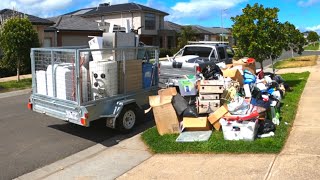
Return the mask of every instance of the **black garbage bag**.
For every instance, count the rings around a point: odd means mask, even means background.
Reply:
[[[220,66],[218,66],[215,64],[211,65],[209,65],[205,68],[202,71],[203,77],[204,75],[205,80],[218,80],[220,75],[223,75],[223,73],[219,67]]]
[[[197,109],[195,104],[193,105],[188,105],[188,107],[184,110],[183,115],[183,117],[193,117],[197,118],[198,116],[198,114]]]
[[[178,94],[174,96],[172,100],[172,104],[178,116],[181,116],[183,113],[188,107],[188,102],[179,94]]]
[[[265,119],[263,122],[262,120],[258,129],[258,133],[256,134],[260,134],[259,135],[268,133],[272,131],[274,132],[276,129],[276,125],[271,121],[273,120]]]

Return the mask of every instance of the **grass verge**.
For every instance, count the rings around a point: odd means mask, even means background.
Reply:
[[[300,67],[313,66],[317,64],[318,55],[312,55],[310,56],[304,56],[292,58],[276,62],[274,65],[274,66],[276,69],[291,68]]]
[[[0,82],[0,93],[7,92],[11,91],[24,89],[31,88],[32,84],[32,79],[30,78],[26,79],[23,79],[19,81],[20,82],[14,81]]]
[[[315,43],[315,45],[311,44],[309,44],[306,48],[305,46],[304,50],[319,50],[319,43]]]
[[[277,128],[274,137],[261,139],[257,139],[251,142],[245,141],[228,141],[224,140],[222,131],[214,131],[208,142],[204,142],[180,143],[174,142],[179,135],[168,135],[160,136],[157,131],[156,127],[151,128],[145,131],[142,135],[143,140],[150,148],[154,153],[279,153],[283,147],[287,138],[295,118],[296,112],[298,107],[298,103],[310,73],[308,72],[301,73],[293,73],[281,75],[286,81],[294,90],[290,92],[287,92],[283,101],[283,105],[281,109],[281,123]],[[287,126],[285,122],[288,124]]]

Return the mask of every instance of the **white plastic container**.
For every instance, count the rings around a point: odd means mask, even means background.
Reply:
[[[47,95],[47,88],[46,71],[42,70],[38,70],[40,71],[36,71],[36,82],[37,92],[38,94]]]
[[[116,95],[118,92],[118,73],[117,62],[115,61],[91,61],[89,64],[89,68],[91,83],[91,89],[93,100],[99,99]]]
[[[47,68],[47,82],[48,96],[50,96],[54,97],[53,90],[53,78],[55,78],[56,90],[56,97],[60,99],[76,101],[76,86],[75,67],[73,64],[69,63],[64,63],[57,65],[56,63],[53,68],[55,73],[55,77],[53,77],[52,72],[52,67],[50,64]],[[87,69],[83,67],[81,69],[80,88],[82,89],[80,90],[82,99],[81,98],[81,102],[87,102],[88,100],[88,80]]]
[[[258,120],[253,121],[255,122],[247,121],[238,122],[236,121],[227,121],[223,118],[219,120],[220,124],[221,124],[224,137],[225,140],[241,140],[252,141],[254,140],[257,133],[258,127]]]
[[[102,49],[103,47],[103,37],[95,37],[88,42],[89,44],[90,49]],[[92,56],[94,61],[101,61],[103,58],[103,53],[100,51],[92,51]]]

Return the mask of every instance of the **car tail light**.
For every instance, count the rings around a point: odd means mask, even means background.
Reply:
[[[196,66],[196,73],[198,74],[202,73],[200,72],[202,71],[200,66]]]
[[[84,126],[86,126],[86,119],[85,118],[81,118],[81,124]]]

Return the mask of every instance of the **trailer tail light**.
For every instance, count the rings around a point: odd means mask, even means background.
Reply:
[[[85,118],[81,118],[81,124],[84,126],[86,126],[86,119]]]
[[[161,67],[159,62],[158,65],[158,74],[160,77],[160,67]]]
[[[32,103],[30,102],[28,102],[27,106],[29,110],[32,110]]]
[[[84,113],[84,117],[81,118],[81,121],[80,121],[83,126],[86,126],[87,125],[87,121],[85,121],[89,118],[89,114],[88,113]]]
[[[200,72],[202,71],[200,66],[196,66],[196,73],[198,74],[202,73]]]

